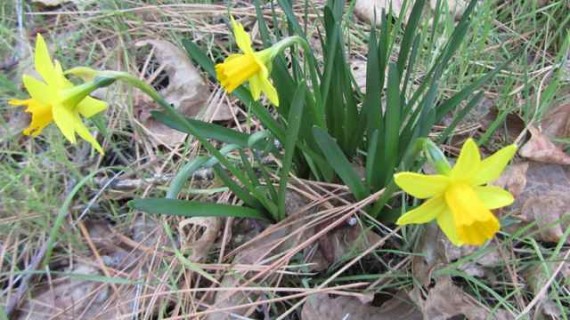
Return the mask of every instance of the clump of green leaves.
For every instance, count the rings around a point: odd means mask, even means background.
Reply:
[[[438,44],[439,49],[419,83],[415,82],[418,77],[416,68],[420,55],[436,47],[436,30],[444,12],[440,3],[430,23],[424,14],[425,0],[415,1],[410,14],[406,19],[405,10],[395,19],[384,12],[377,18],[381,22],[378,29],[373,28],[369,31],[365,92],[359,91],[350,67],[344,21],[345,1],[329,0],[318,22],[319,38],[323,55],[322,61],[308,45],[302,48],[291,49],[289,57],[277,56],[272,67],[272,78],[280,99],[279,116],[276,120],[265,107],[253,100],[248,89],[243,86],[232,92],[267,129],[263,134],[266,148],[272,137],[277,139],[285,149],[281,152],[273,148],[263,149],[281,158],[280,183],[276,189],[270,182],[269,174],[263,165],[259,166],[261,174],[256,174],[252,164],[243,152],[247,148],[258,154],[252,140],[256,134],[248,136],[215,125],[195,122],[204,137],[217,139],[234,145],[240,150],[241,166],[247,174],[237,178],[237,184],[218,163],[214,165],[220,178],[247,205],[262,211],[273,221],[284,218],[286,182],[291,170],[301,177],[327,181],[338,179],[348,186],[356,199],[360,200],[386,187],[382,197],[370,211],[376,216],[394,192],[393,173],[403,170],[409,171],[418,165],[416,141],[427,136],[433,126],[452,110],[456,116],[449,127],[440,134],[439,139],[445,139],[464,116],[483,96],[476,90],[500,70],[500,66],[478,79],[447,99],[440,99],[439,84],[450,62],[469,30],[471,16],[476,6],[477,0],[472,0],[444,45]],[[265,47],[287,36],[299,36],[309,43],[309,36],[294,14],[291,1],[278,0],[283,17],[272,8],[274,26],[279,26],[281,21],[287,21],[285,30],[267,27],[259,1],[255,1],[260,33]],[[183,42],[190,56],[214,78],[214,64],[192,40]],[[172,127],[184,130],[175,120],[157,112],[156,118]],[[364,179],[353,169],[356,162],[364,165]],[[390,55],[397,52],[397,59],[391,62]],[[259,182],[258,176],[264,177],[264,183]]]

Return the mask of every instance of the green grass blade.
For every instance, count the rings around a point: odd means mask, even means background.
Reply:
[[[292,6],[292,2],[291,2],[284,0],[278,0],[279,5],[285,14],[287,18],[287,22],[294,34],[298,35],[305,38],[305,33],[304,33],[302,28],[298,22],[298,21]]]
[[[237,184],[219,164],[213,166],[214,173],[215,172],[217,177],[241,200],[248,206],[256,208],[260,207],[260,201],[251,195],[251,193],[241,186]],[[252,188],[254,187],[250,186]]]
[[[448,112],[452,110],[458,106],[461,102],[478,89],[485,83],[491,79],[496,75],[514,60],[520,56],[520,52],[515,54],[508,60],[502,63],[491,71],[484,75],[468,86],[463,89],[452,97],[447,100],[437,107],[436,121],[438,121]]]
[[[378,160],[379,134],[380,130],[376,130],[370,137],[368,141],[368,147],[366,161],[366,180],[372,190],[379,190],[382,182],[378,180],[378,173],[382,170],[382,166]]]
[[[463,108],[454,116],[452,121],[450,125],[437,137],[436,142],[441,142],[445,141],[450,134],[461,120],[465,119],[466,115],[480,102],[484,95],[482,91],[476,94],[467,104],[464,108]]]
[[[401,123],[401,109],[400,82],[399,75],[397,67],[394,63],[390,63],[388,80],[386,114],[385,116],[384,149],[382,150],[384,153],[383,157],[385,160],[382,166],[384,184],[390,179],[397,164],[400,137]]]
[[[52,253],[59,236],[61,233],[61,227],[65,221],[65,217],[70,213],[70,207],[74,198],[78,193],[82,187],[96,175],[101,172],[114,169],[116,167],[107,167],[94,171],[90,173],[78,182],[69,193],[65,198],[61,206],[50,230],[46,245],[46,249],[41,263],[38,269],[43,269],[49,262],[51,258]]]
[[[418,33],[418,26],[421,19],[421,15],[425,4],[425,0],[416,0],[411,13],[408,19],[400,48],[398,59],[397,61],[398,73],[399,78],[402,78],[404,72],[404,68],[407,64],[409,53],[417,33]]]
[[[269,30],[265,21],[265,19],[263,15],[263,11],[259,0],[254,0],[253,2],[255,7],[257,22],[259,26],[259,30],[263,44],[265,47],[269,47],[271,44],[271,39]]]
[[[270,196],[273,202],[278,203],[278,195],[276,190],[274,186],[271,182],[273,181],[271,177],[270,178],[269,170],[271,170],[274,168],[271,168],[267,165],[263,164],[263,161],[259,153],[257,152],[253,152],[254,159],[259,163],[263,165],[258,166],[259,173],[264,181],[267,188],[269,190]]]
[[[244,152],[243,150],[239,150],[239,154],[241,159],[241,162],[244,168],[244,170],[246,174],[251,182],[253,187],[257,188],[261,185],[254,170],[252,165],[251,165],[250,161],[247,156]]]
[[[280,179],[278,193],[279,200],[278,203],[278,210],[279,220],[284,219],[286,214],[285,212],[286,192],[287,184],[289,175],[293,162],[293,158],[295,154],[299,131],[301,124],[305,99],[305,89],[306,87],[304,83],[300,83],[294,95],[289,113],[287,130],[287,134],[284,145],[285,150],[282,162],[282,166],[280,174]]]
[[[333,77],[336,73],[335,66],[335,57],[337,53],[339,44],[340,32],[340,27],[336,23],[331,9],[327,6],[324,14],[326,38],[324,49],[324,69],[323,78],[321,84],[321,90],[323,98],[323,104],[325,107],[327,126],[332,134],[334,136],[338,136],[338,132],[341,132],[338,117],[342,114],[332,106],[337,99],[331,99],[331,87],[333,84]],[[334,90],[332,94],[338,94]]]
[[[360,116],[360,124],[361,128],[366,129],[366,134],[369,140],[372,136],[373,132],[379,130],[381,131],[382,124],[381,95],[381,78],[380,74],[385,70],[380,70],[378,51],[378,42],[375,29],[373,28],[370,33],[369,40],[367,60],[366,81],[366,91]]]
[[[203,52],[201,48],[192,41],[188,39],[183,39],[182,42],[183,45],[191,59],[204,69],[210,76],[215,76],[215,69],[214,64],[210,58]]]
[[[422,39],[421,34],[415,38],[410,55],[409,54],[408,64],[406,70],[405,76],[403,80],[402,95],[406,95],[410,81],[411,76],[415,66],[415,64],[419,50],[420,44],[422,43]]]
[[[174,199],[154,198],[148,198],[146,199],[138,199],[132,200],[128,203],[131,208],[153,214],[158,214],[188,217],[227,217],[250,218],[267,220],[267,217],[257,210],[245,207],[214,203],[203,203],[199,202]]]
[[[444,69],[449,63],[449,61],[457,50],[464,39],[467,31],[470,25],[470,16],[474,9],[478,1],[476,0],[471,0],[471,1],[465,11],[464,11],[460,20],[446,44],[425,77],[422,84],[420,86],[409,101],[407,106],[413,106],[422,95],[434,81],[439,81],[443,73]]]
[[[216,124],[204,122],[196,119],[186,118],[186,121],[192,124],[201,136],[205,138],[218,140],[226,143],[238,145],[242,147],[246,147],[248,146],[247,142],[250,135],[233,130]],[[177,119],[162,111],[152,111],[151,113],[153,118],[171,128],[185,133],[190,134],[184,125]]]
[[[365,198],[368,194],[367,189],[339,146],[329,134],[324,130],[315,126],[313,129],[313,134],[315,137],[321,150],[324,154],[326,159],[342,181],[347,185],[358,200]]]

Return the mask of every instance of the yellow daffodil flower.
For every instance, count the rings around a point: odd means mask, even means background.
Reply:
[[[237,45],[242,52],[241,54],[233,54],[227,57],[224,62],[216,65],[215,68],[217,77],[224,89],[230,93],[248,80],[252,96],[254,100],[259,100],[262,91],[275,106],[279,106],[279,101],[276,89],[269,80],[269,74],[270,64],[277,52],[276,46],[257,52],[253,50],[250,37],[245,31],[243,25],[231,18],[231,24]]]
[[[402,215],[397,221],[398,225],[427,223],[435,219],[442,230],[454,245],[481,245],[493,237],[500,228],[500,223],[490,210],[510,205],[514,200],[513,196],[507,191],[495,186],[485,185],[499,177],[501,173],[517,151],[516,145],[511,145],[504,148],[482,161],[477,144],[470,138],[463,146],[455,166],[446,173],[434,175],[426,175],[409,172],[403,172],[395,175],[395,183],[406,192],[419,199],[429,199],[417,208]]]
[[[56,61],[52,62],[45,42],[42,36],[38,34],[36,40],[34,63],[35,68],[43,80],[41,81],[27,75],[22,76],[24,85],[31,97],[25,100],[11,99],[8,103],[15,106],[25,106],[27,111],[32,117],[30,125],[22,132],[26,135],[37,136],[48,125],[52,122],[56,124],[66,138],[72,143],[76,142],[76,133],[82,138],[87,141],[102,154],[103,150],[82,121],[81,116],[88,118],[107,109],[107,103],[87,96],[98,87],[95,83],[86,83],[75,86],[65,77],[61,65]]]

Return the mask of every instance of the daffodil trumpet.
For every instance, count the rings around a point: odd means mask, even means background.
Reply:
[[[280,105],[277,91],[269,79],[272,62],[277,55],[281,53],[288,47],[297,44],[307,47],[305,40],[298,36],[293,36],[283,39],[270,47],[260,51],[255,51],[252,47],[251,39],[240,23],[235,21],[232,16],[231,22],[233,33],[238,47],[242,52],[238,54],[231,54],[223,62],[216,65],[215,68],[217,78],[225,90],[230,93],[243,84],[248,81],[251,93],[254,100],[259,100],[262,92],[266,95],[270,102],[276,106]]]
[[[487,185],[498,178],[516,152],[516,145],[508,145],[486,159],[482,160],[477,145],[472,139],[468,139],[463,146],[455,166],[452,169],[442,152],[430,141],[426,141],[423,145],[426,156],[438,171],[437,175],[426,175],[410,172],[402,172],[395,175],[395,182],[402,190],[419,199],[428,199],[423,204],[416,208],[403,214],[396,223],[400,225],[428,223],[435,220],[443,232],[454,245],[481,245],[492,238],[500,230],[500,223],[490,210],[500,208],[512,204],[514,200],[513,196],[507,191],[495,186]]]

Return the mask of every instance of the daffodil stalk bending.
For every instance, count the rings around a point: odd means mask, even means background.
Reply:
[[[297,36],[288,37],[278,42],[269,48],[256,52],[252,47],[251,39],[244,29],[243,25],[235,21],[232,16],[231,22],[233,33],[238,47],[242,53],[229,55],[223,63],[215,65],[216,75],[222,86],[226,91],[230,93],[249,80],[249,86],[253,100],[258,100],[263,92],[272,104],[278,107],[279,101],[277,91],[269,79],[271,68],[271,64],[274,58],[286,48],[294,44],[299,44],[304,45],[304,40]]]
[[[75,86],[65,76],[61,66],[58,61],[52,62],[45,42],[42,36],[37,34],[34,58],[34,66],[43,81],[37,79],[28,75],[23,75],[23,83],[31,98],[22,100],[16,99],[9,100],[9,104],[16,106],[26,106],[26,112],[31,113],[31,124],[22,132],[26,135],[36,136],[53,121],[67,139],[72,143],[76,143],[76,134],[88,142],[99,152],[104,153],[102,148],[83,123],[81,117],[89,118],[105,110],[108,106],[105,102],[89,97],[90,93],[104,84],[92,82]]]
[[[433,162],[439,174],[433,175],[426,175],[409,172],[403,172],[395,175],[395,182],[402,190],[419,199],[429,199],[420,206],[402,215],[397,221],[397,225],[418,224],[428,223],[435,220],[444,233],[454,245],[481,245],[493,237],[500,230],[500,223],[490,210],[510,205],[514,200],[513,195],[499,187],[486,185],[498,178],[518,149],[513,145],[507,146],[486,159],[482,160],[477,145],[472,139],[468,139],[463,146],[455,166],[451,168],[440,150],[430,141],[424,145],[428,158]]]

